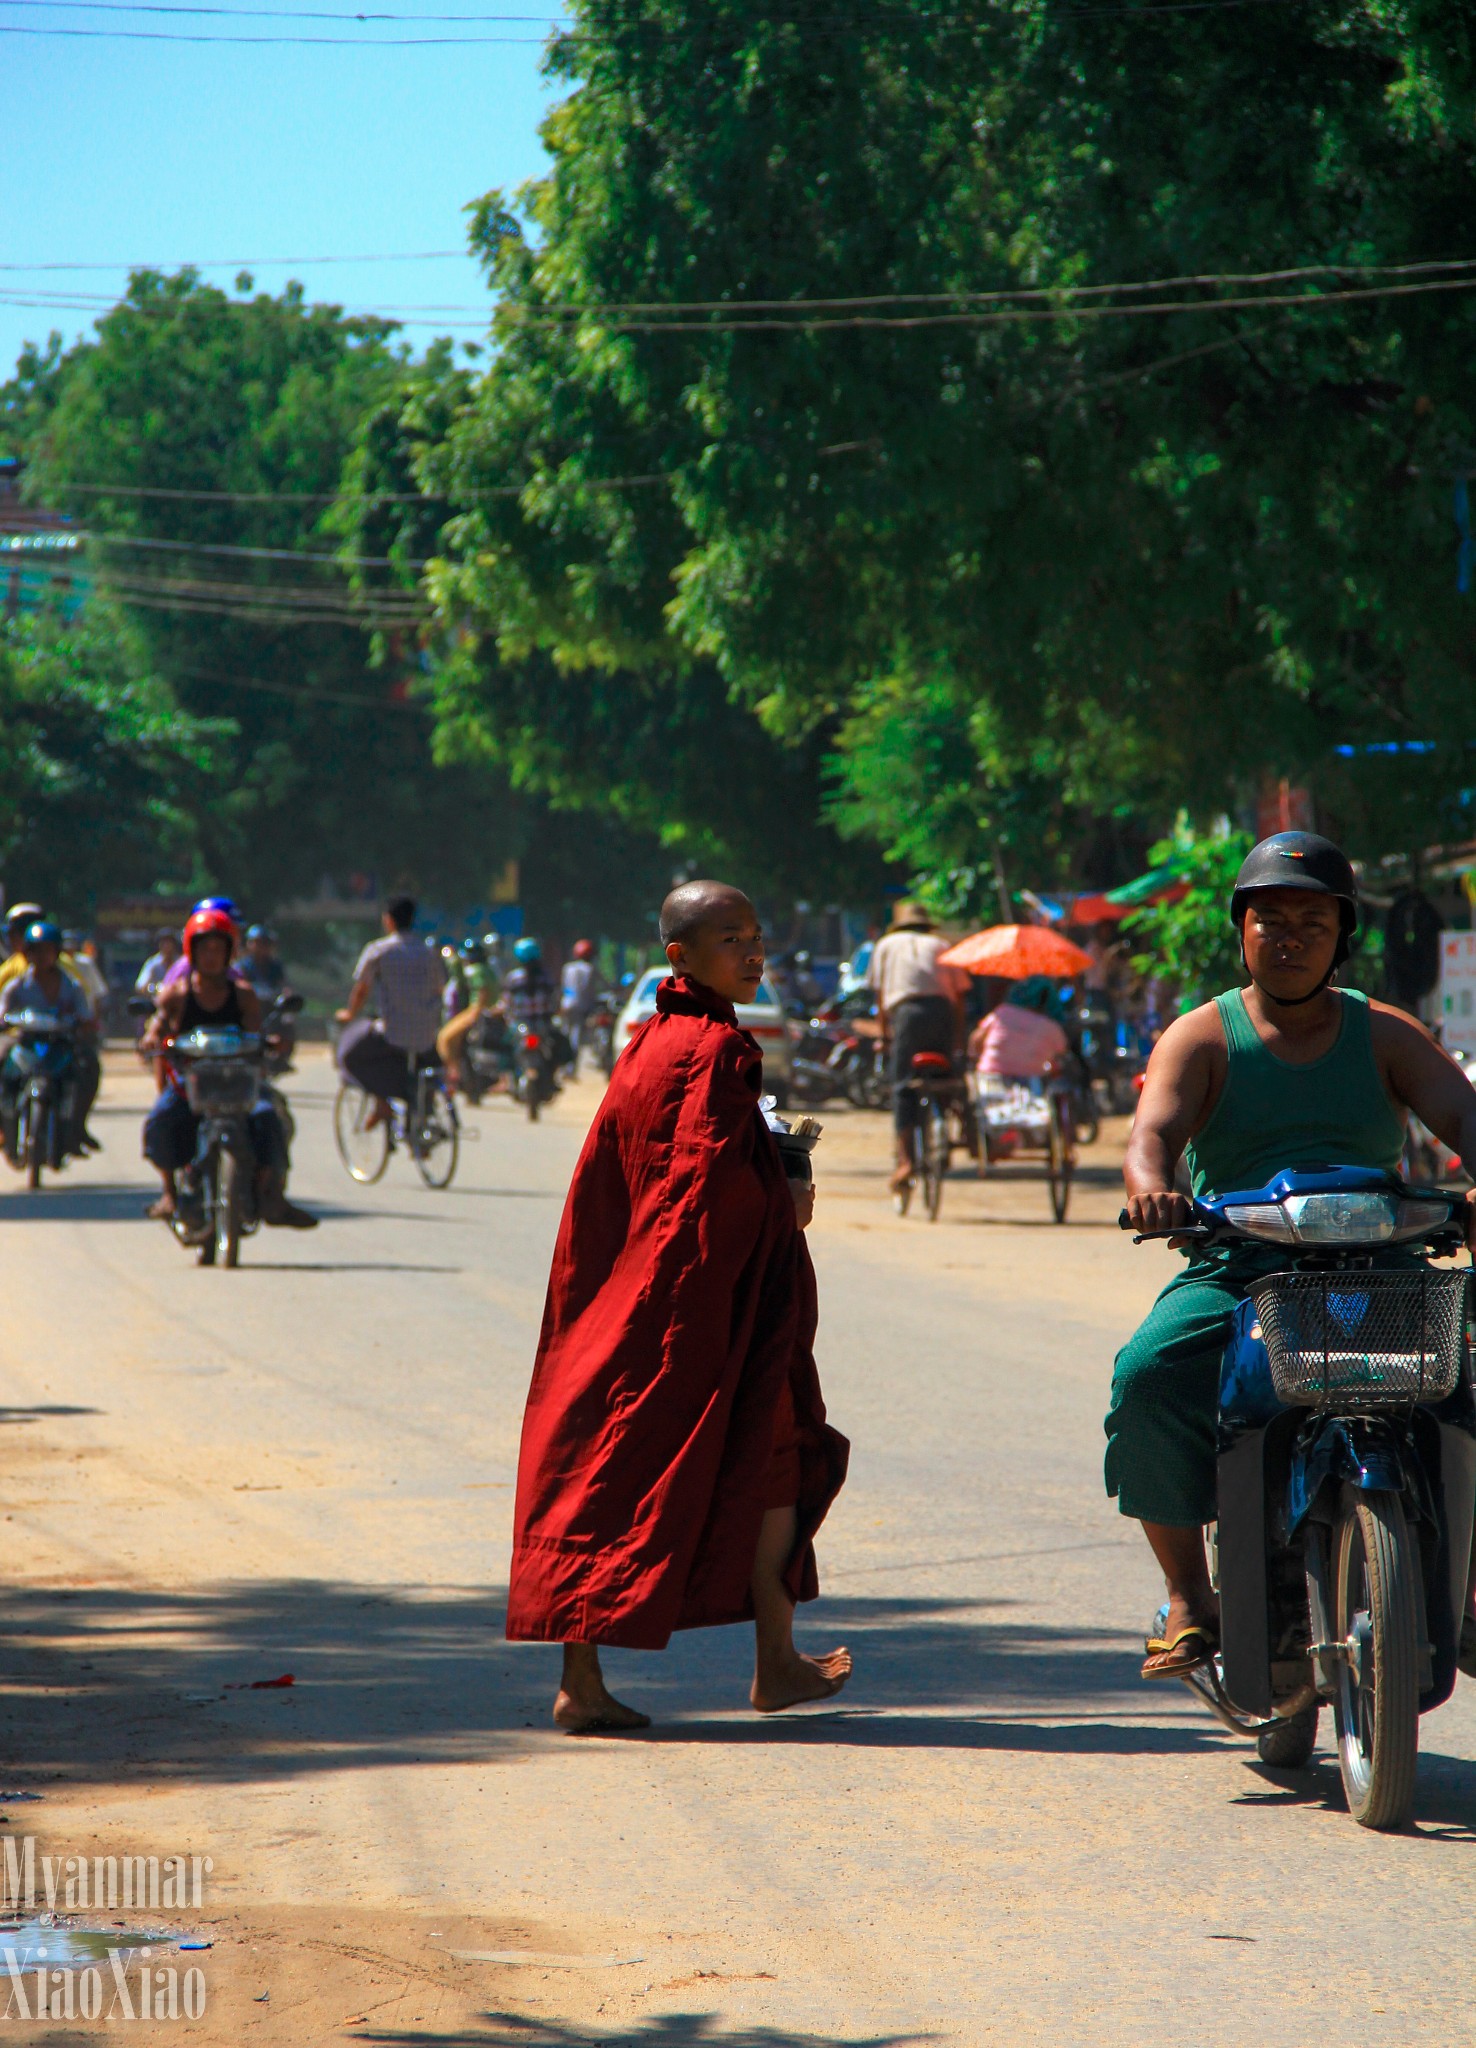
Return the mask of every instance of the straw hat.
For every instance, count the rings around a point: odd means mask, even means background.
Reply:
[[[933,919],[926,906],[919,901],[905,898],[895,905],[890,928],[895,931],[908,930],[932,930]]]

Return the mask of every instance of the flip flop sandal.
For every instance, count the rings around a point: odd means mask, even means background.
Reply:
[[[1209,1662],[1219,1647],[1218,1632],[1212,1626],[1190,1625],[1170,1638],[1150,1637],[1145,1640],[1145,1650],[1148,1654],[1141,1671],[1141,1677],[1146,1680],[1181,1677]]]

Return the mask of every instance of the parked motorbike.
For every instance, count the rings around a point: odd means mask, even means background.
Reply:
[[[74,1049],[78,1027],[46,1011],[28,1010],[15,1013],[6,1020],[6,1028],[17,1034],[4,1062],[19,1082],[13,1128],[7,1135],[6,1154],[11,1166],[25,1173],[29,1189],[41,1189],[43,1170],[59,1171],[72,1153],[65,1138],[73,1123]]]
[[[569,1046],[561,1030],[550,1021],[512,1019],[509,1025],[512,1039],[514,1068],[513,1091],[516,1100],[525,1106],[530,1121],[537,1121],[541,1108],[559,1093],[559,1069],[567,1061]]]
[[[1221,1606],[1221,1649],[1184,1680],[1233,1732],[1255,1737],[1263,1762],[1298,1769],[1312,1758],[1321,1704],[1331,1702],[1343,1783],[1351,1816],[1367,1828],[1392,1829],[1408,1820],[1415,1787],[1420,1716],[1447,1700],[1455,1684],[1476,1501],[1476,1403],[1471,1384],[1471,1274],[1426,1263],[1462,1248],[1464,1198],[1363,1167],[1280,1173],[1266,1188],[1196,1203],[1194,1225],[1164,1235],[1277,1252],[1240,1306],[1220,1367],[1218,1497],[1211,1547]]]

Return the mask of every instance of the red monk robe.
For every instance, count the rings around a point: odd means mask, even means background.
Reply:
[[[751,1620],[750,1577],[765,1509],[797,1502],[798,1538],[785,1582],[796,1601],[819,1592],[812,1539],[845,1477],[848,1442],[827,1424],[812,1349],[817,1317],[815,1279],[777,1147],[759,1112],[761,1051],[723,998],[686,977],[660,984],[656,1012],[620,1057],[576,1168],[554,1254],[542,1332],[522,1430],[507,1636],[661,1649],[674,1629]]]

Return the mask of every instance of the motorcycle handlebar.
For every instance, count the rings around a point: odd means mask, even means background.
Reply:
[[[1134,1243],[1163,1239],[1180,1238],[1203,1240],[1210,1238],[1214,1233],[1210,1226],[1201,1222],[1189,1222],[1158,1230],[1137,1231],[1128,1209],[1124,1208],[1119,1212],[1118,1227],[1122,1230],[1135,1230]]]

